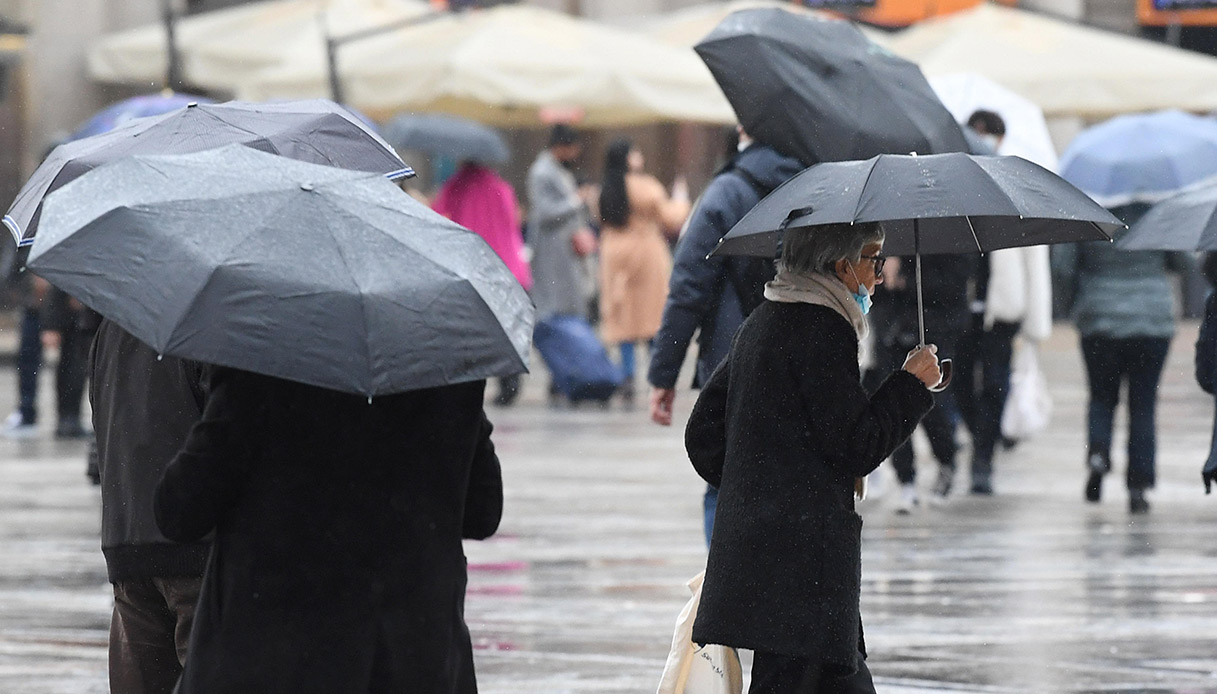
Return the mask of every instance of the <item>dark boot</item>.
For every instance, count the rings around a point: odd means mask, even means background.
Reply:
[[[1085,497],[1088,502],[1095,503],[1099,502],[1101,498],[1101,486],[1104,475],[1110,471],[1110,460],[1107,454],[1096,452],[1090,454],[1087,459],[1087,468],[1089,472],[1085,489]]]
[[[1145,490],[1142,488],[1129,488],[1129,505],[1130,513],[1135,514],[1142,514],[1146,513],[1150,510],[1150,506],[1145,497]]]

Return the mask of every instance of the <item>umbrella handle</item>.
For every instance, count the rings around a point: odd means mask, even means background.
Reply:
[[[953,372],[952,361],[950,358],[941,360],[939,364],[941,375],[939,382],[933,387],[928,389],[932,392],[941,392],[947,388],[951,381]]]

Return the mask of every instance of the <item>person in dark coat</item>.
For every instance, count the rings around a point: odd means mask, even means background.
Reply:
[[[1194,372],[1197,383],[1208,394],[1217,396],[1217,290],[1217,252],[1205,252],[1201,264],[1201,272],[1210,285],[1210,292],[1205,303],[1204,313],[1195,345],[1194,364]],[[1202,478],[1207,494],[1211,493],[1211,486],[1217,479],[1217,412],[1215,412],[1210,451],[1202,467]]]
[[[805,168],[800,162],[763,143],[753,142],[741,131],[742,151],[712,180],[692,210],[678,243],[659,331],[652,341],[648,381],[651,385],[650,412],[653,422],[667,426],[671,424],[678,375],[695,332],[698,336],[698,351],[693,387],[701,387],[728,352],[732,337],[749,312],[760,303],[763,283],[773,277],[773,264],[762,259],[719,256],[706,258],[720,240],[763,196]],[[704,524],[707,543],[711,535],[718,490],[708,487],[704,498]]]
[[[156,518],[167,538],[193,542],[214,529],[215,537],[191,636],[190,652],[180,684],[180,694],[397,692],[476,693],[470,637],[462,616],[467,576],[461,538],[484,539],[496,531],[502,512],[502,479],[483,406],[484,381],[368,398],[228,368],[212,367],[204,416],[167,470],[156,494]]]
[[[903,365],[869,396],[860,383],[858,352],[871,292],[882,276],[882,233],[875,223],[787,231],[777,277],[765,287],[765,300],[743,324],[725,361],[717,368],[700,395],[686,429],[686,447],[698,475],[719,489],[719,504],[692,641],[755,650],[750,694],[786,692],[874,692],[865,664],[859,612],[861,519],[854,510],[855,488],[909,435],[935,403],[929,389],[942,379],[933,345],[911,351]]]
[[[186,658],[193,615],[209,550],[209,542],[199,539],[183,544],[170,541],[158,529],[153,510],[154,491],[166,466],[184,442],[203,410],[203,367],[199,363],[161,356],[111,321],[102,320],[88,356],[89,394],[97,440],[98,468],[102,497],[102,549],[115,596],[109,644],[110,691],[131,694],[169,694],[176,684]]]

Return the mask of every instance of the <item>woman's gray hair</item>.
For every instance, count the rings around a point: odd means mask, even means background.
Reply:
[[[780,265],[787,270],[799,274],[810,274],[814,272],[833,273],[837,261],[843,258],[857,264],[865,245],[883,242],[885,234],[877,222],[850,224],[846,223],[804,228],[789,229],[784,232]]]

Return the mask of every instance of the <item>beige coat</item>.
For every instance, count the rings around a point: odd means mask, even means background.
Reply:
[[[604,226],[600,239],[600,302],[602,338],[612,343],[651,339],[658,331],[667,294],[672,262],[667,237],[678,231],[689,211],[688,202],[671,200],[663,186],[654,176],[631,172],[626,178],[626,191],[630,209],[629,220],[624,228]]]

